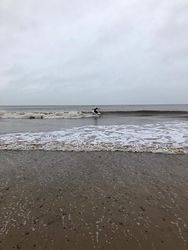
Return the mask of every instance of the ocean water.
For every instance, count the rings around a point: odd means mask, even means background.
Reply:
[[[121,105],[117,106],[99,106],[100,115],[96,115],[92,112],[93,106],[0,106],[0,150],[36,150],[34,149],[47,150],[78,151],[121,151],[167,153],[188,153],[188,105],[172,105],[132,106]]]

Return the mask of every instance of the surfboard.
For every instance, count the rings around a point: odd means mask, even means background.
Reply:
[[[96,113],[93,111],[93,116],[96,116],[97,117],[101,115],[101,113],[100,112]]]

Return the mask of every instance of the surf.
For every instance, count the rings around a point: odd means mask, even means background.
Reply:
[[[142,152],[165,153],[173,153],[177,154],[181,153],[186,154],[188,153],[188,122],[171,121],[173,122],[160,122],[156,124],[151,123],[139,125],[118,125],[96,126],[92,125],[88,126],[75,127],[70,129],[65,129],[58,131],[33,133],[29,132],[25,133],[13,133],[0,135],[0,150],[48,150],[71,151],[121,151]]]

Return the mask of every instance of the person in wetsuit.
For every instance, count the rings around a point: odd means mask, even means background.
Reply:
[[[94,108],[93,112],[96,114],[100,113],[99,112],[97,107],[95,108]]]

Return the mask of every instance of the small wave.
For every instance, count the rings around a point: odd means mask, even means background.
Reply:
[[[0,112],[0,118],[3,119],[70,119],[83,118],[87,118],[95,116],[95,114],[91,112],[72,111],[66,112],[67,111],[63,111],[61,112]]]
[[[38,111],[28,112],[20,112],[16,111],[12,112],[4,111],[0,111],[0,118],[3,119],[67,119],[90,118],[96,116],[92,111],[60,111],[56,112],[54,111],[50,112],[46,111],[36,112]],[[145,110],[125,111],[118,111],[102,110],[101,114],[104,115],[114,115],[135,116],[175,116],[184,117],[188,118],[188,111],[183,111],[153,110]]]
[[[106,114],[115,114],[113,113],[122,114],[132,114],[136,115],[134,114],[147,115],[162,115],[160,114],[169,115],[173,114],[178,115],[188,115],[188,111],[174,110],[154,110],[148,109],[150,110],[138,110],[122,111],[105,111]]]
[[[188,154],[188,122],[161,122],[156,124],[134,125],[124,125],[102,126],[91,126],[77,127],[60,131],[33,133],[16,133],[0,135],[0,149],[3,150],[49,150],[72,151],[122,151],[143,152],[166,153],[181,153]]]

